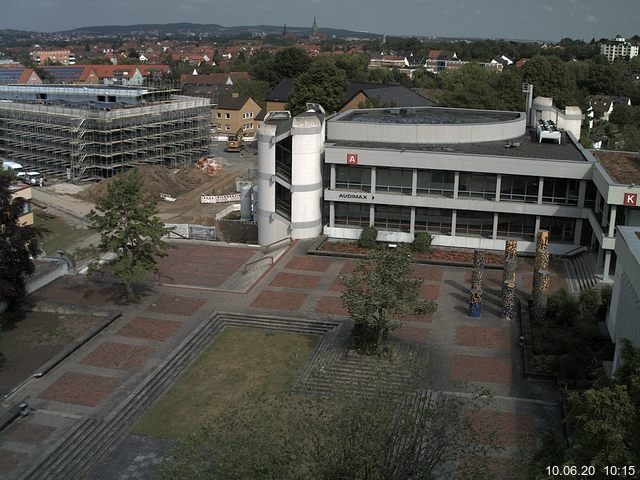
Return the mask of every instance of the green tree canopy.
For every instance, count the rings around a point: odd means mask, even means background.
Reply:
[[[575,81],[569,74],[568,70],[564,62],[560,58],[553,56],[535,56],[525,63],[522,69],[523,80],[534,85],[534,96],[539,96],[550,97],[554,99],[554,103],[561,108],[570,105],[574,105],[578,103]]]
[[[115,178],[108,188],[106,196],[97,199],[95,208],[88,216],[92,227],[102,236],[97,250],[102,253],[114,253],[118,256],[111,264],[112,272],[125,285],[127,296],[133,296],[133,285],[144,281],[149,273],[158,271],[156,257],[166,256],[165,250],[170,246],[161,239],[170,231],[156,215],[156,203],[143,203],[141,181],[136,169]]]
[[[342,301],[354,323],[353,334],[354,347],[364,353],[377,353],[384,350],[387,338],[391,330],[398,326],[398,322],[409,314],[422,315],[437,311],[437,303],[431,300],[420,300],[420,289],[423,283],[422,279],[413,277],[412,273],[413,257],[407,248],[401,247],[394,249],[376,249],[358,264],[352,275],[342,275],[341,280],[345,287],[345,291],[342,296]]]
[[[292,114],[297,115],[305,110],[307,101],[321,104],[327,112],[332,112],[337,111],[345,100],[345,96],[349,82],[344,72],[336,66],[333,61],[324,59],[314,62],[307,72],[301,74],[295,81],[293,87],[290,92],[288,102],[288,109],[292,111]]]
[[[33,259],[38,255],[39,251],[37,241],[39,233],[36,227],[20,224],[19,217],[23,215],[27,201],[20,197],[13,199],[10,191],[10,187],[13,181],[13,176],[4,170],[0,170],[0,303],[6,303],[10,307],[21,301],[25,295],[25,276],[32,274],[35,270]]]

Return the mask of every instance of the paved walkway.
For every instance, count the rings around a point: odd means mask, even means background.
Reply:
[[[161,274],[138,305],[119,305],[116,289],[111,285],[79,276],[62,278],[34,294],[33,299],[91,308],[122,310],[122,316],[44,377],[35,379],[5,402],[3,406],[27,398],[35,413],[18,420],[0,434],[0,478],[19,479],[30,465],[77,423],[86,418],[104,418],[193,331],[213,312],[222,311],[258,315],[282,315],[313,320],[346,320],[346,312],[340,303],[341,287],[337,275],[351,272],[356,261],[304,255],[311,242],[295,242],[269,271],[251,273],[252,286],[238,281],[240,266],[263,255],[256,248],[209,245],[180,245],[161,261]],[[499,287],[501,271],[485,271],[485,297],[482,316],[476,320],[466,316],[471,269],[420,265],[415,270],[426,281],[421,294],[438,301],[440,310],[426,318],[414,318],[392,333],[395,340],[428,347],[431,351],[433,387],[465,396],[474,384],[491,390],[496,399],[490,410],[479,415],[469,412],[472,422],[491,421],[506,449],[501,462],[511,462],[518,451],[530,445],[536,432],[548,424],[557,424],[559,417],[556,392],[549,385],[524,381],[522,377],[522,355],[518,345],[519,327],[499,318]],[[98,469],[92,478],[145,478],[157,460],[153,448],[146,448],[144,455],[131,456],[131,445],[146,442],[129,436],[127,449],[116,449],[121,476]],[[519,275],[519,285],[529,289],[532,268],[529,262],[523,262]],[[552,286],[560,287],[564,281],[559,272],[554,272]],[[168,446],[159,446],[163,455]]]

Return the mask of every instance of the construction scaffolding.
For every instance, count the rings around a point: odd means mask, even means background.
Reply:
[[[28,169],[38,170],[46,175],[76,181],[106,178],[137,165],[156,164],[179,167],[211,155],[210,122],[210,105],[208,99],[171,95],[164,101],[112,107],[108,109],[85,105],[69,104],[65,105],[15,101],[0,101],[0,152],[4,159],[20,163]]]

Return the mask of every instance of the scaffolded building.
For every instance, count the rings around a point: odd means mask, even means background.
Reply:
[[[126,87],[35,85],[0,85],[0,154],[4,159],[17,162],[51,176],[77,181],[110,177],[124,170],[139,165],[156,164],[179,167],[210,155],[210,102],[206,99],[175,95],[173,91]]]

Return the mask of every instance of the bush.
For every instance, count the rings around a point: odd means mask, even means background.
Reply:
[[[426,232],[421,232],[416,234],[413,242],[412,243],[412,248],[414,252],[419,253],[425,253],[429,252],[432,240],[432,236]]]
[[[374,248],[377,244],[377,235],[378,233],[376,228],[371,226],[363,228],[359,241],[359,245],[365,248]]]

